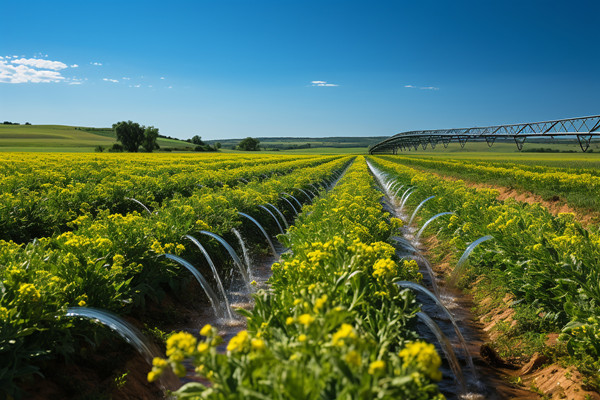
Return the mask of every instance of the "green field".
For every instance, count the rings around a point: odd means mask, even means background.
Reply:
[[[83,128],[61,125],[0,125],[0,151],[52,151],[85,152],[93,151],[98,145],[107,149],[117,142],[112,129],[106,128]],[[182,150],[193,150],[194,145],[178,140],[159,138],[157,142],[161,148],[176,148]]]
[[[106,149],[117,143],[114,132],[109,128],[78,127],[62,125],[0,125],[0,151],[4,152],[8,151],[87,152],[94,151],[97,146],[101,146]],[[280,138],[259,138],[262,151],[266,153],[319,154],[365,154],[368,147],[386,138],[384,137],[340,137],[318,138]],[[162,150],[167,149],[183,151],[193,151],[195,146],[182,140],[159,138],[158,143]],[[222,152],[233,153],[238,152],[232,148],[239,143],[241,139],[206,140],[207,144],[213,145],[217,142],[222,143]]]

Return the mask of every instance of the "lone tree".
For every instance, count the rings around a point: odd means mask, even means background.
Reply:
[[[158,135],[158,129],[153,127],[147,127],[131,121],[123,121],[113,124],[113,129],[116,134],[117,140],[121,142],[125,150],[129,152],[138,152],[139,147],[142,146],[146,151],[150,152],[159,147],[156,143]]]
[[[144,133],[144,137],[142,142],[142,146],[147,152],[151,152],[156,149],[158,149],[161,147],[157,143],[157,139],[159,135],[159,129],[151,126],[145,128]]]
[[[204,142],[199,135],[196,135],[192,137],[191,142],[193,144],[198,145],[202,145],[206,144]]]
[[[251,138],[252,137],[248,137],[244,139],[238,144],[238,148],[239,150],[250,151],[256,151],[260,149],[259,143],[260,143],[259,139]]]

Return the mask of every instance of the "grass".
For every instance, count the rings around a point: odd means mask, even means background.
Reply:
[[[109,128],[80,128],[62,125],[0,125],[0,151],[49,151],[88,152],[93,151],[98,145],[107,149],[117,142],[114,133]],[[179,148],[193,150],[194,145],[178,140],[159,138],[157,142],[161,148]]]

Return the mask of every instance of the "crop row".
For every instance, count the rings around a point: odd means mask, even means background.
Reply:
[[[409,291],[402,291],[393,283],[397,280],[419,280],[420,276],[416,262],[397,259],[394,248],[386,241],[402,223],[382,210],[380,192],[376,190],[364,159],[359,157],[334,189],[304,210],[294,226],[279,239],[291,250],[282,255],[281,261],[273,265],[269,289],[256,292],[254,310],[243,313],[247,316],[247,329],[240,332],[228,342],[226,353],[219,352],[217,346],[222,340],[215,329],[208,325],[203,328],[199,340],[189,333],[176,333],[167,340],[167,359],[155,359],[148,379],[153,380],[170,368],[180,375],[185,374],[184,359],[191,358],[198,374],[212,382],[208,387],[198,383],[187,383],[176,394],[182,398],[260,398],[279,399],[302,398],[357,398],[364,399],[387,398],[420,399],[443,398],[434,382],[442,378],[439,369],[441,361],[433,345],[420,341],[414,330],[414,320],[418,307]]]
[[[456,249],[464,250],[468,244],[485,235],[492,235],[493,239],[482,245],[488,251],[477,253],[478,257],[472,259],[465,277],[472,282],[483,276],[497,290],[509,292],[514,299],[512,306],[519,324],[509,330],[508,334],[540,334],[552,332],[562,332],[559,338],[566,347],[572,362],[594,379],[597,386],[600,381],[600,298],[600,237],[597,231],[586,230],[568,213],[555,216],[538,204],[521,203],[510,199],[503,202],[498,200],[496,190],[470,188],[461,181],[449,181],[432,174],[400,164],[405,161],[391,162],[387,157],[375,157],[375,162],[383,169],[393,174],[402,184],[416,188],[407,203],[414,205],[430,196],[436,196],[425,204],[420,214],[426,219],[441,212],[455,212],[446,223],[431,223],[439,228],[437,236]]]
[[[204,186],[235,186],[249,180],[261,180],[269,176],[289,173],[295,169],[313,166],[335,159],[331,157],[291,158],[259,157],[255,160],[232,161],[224,158],[211,163],[173,156],[162,157],[158,160],[148,159],[141,155],[133,161],[112,155],[97,156],[63,155],[57,159],[47,156],[13,164],[6,162],[3,166],[6,174],[2,179],[0,190],[0,239],[22,242],[69,230],[67,224],[78,216],[107,210],[111,213],[125,213],[142,208],[130,199],[133,198],[152,208],[158,207],[165,201],[177,195],[187,197],[198,191]]]
[[[224,236],[241,223],[238,211],[257,213],[259,206],[268,202],[281,205],[280,194],[318,183],[344,167],[351,160],[347,157],[304,168],[299,168],[288,174],[246,184],[238,187],[200,188],[187,197],[178,195],[166,200],[151,214],[133,212],[125,215],[102,210],[96,214],[85,211],[71,223],[73,230],[25,244],[0,241],[0,381],[3,390],[15,390],[14,379],[35,372],[35,360],[72,351],[74,340],[70,332],[72,321],[64,317],[67,306],[91,306],[115,311],[120,314],[141,311],[148,300],[158,301],[170,287],[177,287],[182,280],[177,276],[182,269],[160,256],[164,253],[182,254],[188,251],[182,237],[204,229]]]
[[[381,157],[390,161],[397,160],[405,164],[423,168],[443,174],[448,174],[475,181],[514,187],[538,194],[548,199],[560,196],[573,206],[593,209],[600,212],[600,176],[587,172],[568,172],[544,166],[530,167],[519,165],[496,165],[485,163],[478,163],[461,160],[446,160],[408,157]]]

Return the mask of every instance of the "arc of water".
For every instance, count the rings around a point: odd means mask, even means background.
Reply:
[[[249,181],[244,178],[240,178],[237,180],[244,182],[242,183],[246,183],[247,185],[248,182]]]
[[[151,364],[154,357],[159,355],[152,350],[148,340],[145,337],[138,329],[113,313],[103,310],[87,307],[67,307],[66,317],[80,317],[90,319],[98,322],[108,327],[117,333],[127,342],[133,345],[140,354],[144,357],[147,362]]]
[[[289,229],[289,225],[285,217],[281,211],[274,205],[270,203],[265,203],[269,206],[275,210],[282,220],[286,228],[286,230]]]
[[[216,267],[209,254],[207,251],[197,239],[190,235],[183,236],[196,245],[203,255],[208,263],[212,271],[216,281],[222,297],[225,304],[225,310],[229,319],[233,319],[229,302],[227,295],[217,271]]]
[[[393,188],[400,184],[400,181],[392,181],[392,182],[389,186],[387,190],[388,192],[388,193],[392,191]]]
[[[300,202],[297,198],[290,194],[286,192],[283,192],[281,193],[290,197],[296,201],[296,202],[300,208],[301,210],[302,206],[302,202],[301,204]]]
[[[439,342],[453,372],[456,380],[460,387],[462,393],[466,392],[466,383],[459,364],[450,342],[446,336],[443,333],[439,327],[428,315],[423,312],[417,312],[416,315],[434,334]]]
[[[298,212],[293,204],[294,203],[292,203],[286,198],[282,196],[280,198],[288,203],[293,210],[297,217],[298,213]]]
[[[263,234],[267,241],[274,255],[277,255],[277,251],[276,251],[272,241],[267,233],[259,222],[251,216],[247,214],[242,212],[238,212],[238,214],[248,219],[254,223],[259,229]]]
[[[178,263],[183,266],[190,271],[199,283],[205,292],[217,317],[223,317],[223,311],[219,303],[218,297],[201,273],[190,263],[186,260],[178,256],[171,254],[163,254],[166,258],[174,261]]]
[[[397,189],[392,197],[393,199],[397,198],[398,194],[400,191],[401,190],[405,187],[404,183],[403,185],[399,185],[401,186]]]
[[[308,189],[306,189],[307,192],[311,194],[313,199],[317,196],[314,192]]]
[[[309,183],[310,187],[311,185],[315,191],[315,192],[319,192],[319,188],[314,184],[313,183]]]
[[[399,200],[402,205],[404,200],[404,199],[409,192],[413,189],[416,189],[412,186],[408,186],[404,192],[403,193]]]
[[[147,211],[151,216],[152,214],[152,213],[146,205],[145,205],[140,201],[134,198],[129,197],[125,197],[124,199],[132,201],[136,203],[142,207],[143,207],[145,211]]]
[[[275,215],[274,216],[273,212],[266,207],[262,205],[259,205],[258,207],[268,212],[275,221],[282,235],[283,233],[284,235],[284,231],[279,221]]]
[[[215,239],[222,244],[232,259],[234,263],[238,268],[246,285],[250,285],[250,280],[249,275],[243,265],[237,254],[230,244],[224,239],[220,236],[214,233],[209,231],[201,230],[199,233],[209,236]]]
[[[249,277],[251,274],[251,263],[249,253],[242,236],[240,232],[236,229],[232,227],[232,231],[238,240],[239,243],[242,249],[244,260],[246,264],[247,270]]]
[[[412,223],[415,217],[418,212],[426,202],[436,197],[435,195],[433,196],[431,196],[425,199],[420,203],[419,204],[414,211],[410,219],[408,224],[409,226],[413,224]]]
[[[400,244],[406,248],[407,249],[413,252],[417,252],[419,250],[410,241],[402,237],[398,236],[392,236],[390,239]]]
[[[413,194],[416,189],[415,187],[413,190],[408,193],[409,194],[405,196],[401,203],[400,208],[400,212],[403,209],[409,197]]]
[[[417,291],[427,296],[434,301],[439,308],[445,313],[451,322],[461,345],[463,348],[468,365],[475,377],[477,373],[474,366],[473,361],[468,351],[467,345],[465,340],[458,326],[454,317],[440,300],[438,296],[434,294],[425,287],[414,282],[406,281],[395,282],[397,285],[404,288],[409,288]]]
[[[312,204],[312,199],[308,193],[304,190],[300,188],[297,188],[295,189],[303,193],[308,199],[311,204]]]
[[[420,229],[417,233],[414,240],[418,241],[421,235],[428,225],[439,217],[447,215],[453,215],[456,213],[452,212],[444,212],[436,214],[427,221],[425,223]]]
[[[486,235],[474,241],[466,248],[456,265],[452,272],[450,282],[451,284],[455,284],[457,279],[459,275],[462,271],[467,260],[470,255],[478,245],[485,241],[493,239],[493,236],[489,235]]]
[[[418,260],[419,260],[424,264],[431,281],[431,285],[434,292],[435,296],[439,298],[440,295],[437,283],[436,282],[436,278],[431,265],[427,258],[421,253],[416,251],[414,255],[411,255],[407,256],[413,259]]]

